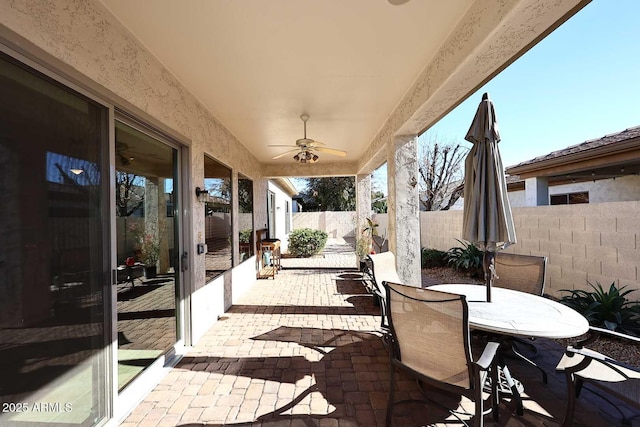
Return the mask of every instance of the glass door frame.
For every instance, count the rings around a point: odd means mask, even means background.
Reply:
[[[191,294],[193,286],[191,273],[194,267],[193,255],[187,252],[193,239],[192,226],[193,199],[190,189],[194,187],[191,172],[191,150],[189,140],[169,129],[161,131],[162,126],[157,119],[149,117],[142,121],[118,106],[122,101],[107,90],[100,87],[87,77],[62,67],[43,51],[35,47],[25,47],[9,33],[0,31],[0,51],[67,88],[76,92],[107,108],[106,138],[108,157],[105,162],[108,185],[104,184],[102,191],[104,199],[103,215],[105,222],[103,229],[103,280],[104,326],[102,360],[104,371],[100,389],[104,417],[95,426],[109,425],[124,416],[158,381],[168,368],[175,365],[185,352],[185,347],[191,345]],[[164,373],[148,373],[127,388],[127,396],[118,393],[117,368],[117,330],[116,295],[113,284],[117,279],[116,219],[114,214],[116,205],[115,190],[116,171],[115,166],[115,126],[116,118],[137,129],[153,135],[177,150],[177,166],[180,172],[177,176],[180,180],[176,201],[175,214],[181,217],[176,223],[178,229],[176,246],[179,256],[180,283],[178,300],[176,304],[177,333],[180,338],[174,346],[172,357],[165,356],[164,364],[158,367]]]
[[[115,153],[114,118],[114,105],[99,93],[89,90],[67,74],[39,58],[37,54],[23,48],[2,37],[7,34],[1,33],[0,38],[0,52],[19,62],[56,82],[64,88],[74,91],[100,105],[106,109],[107,122],[105,127],[107,147],[100,147],[104,153],[108,153],[103,162],[109,185],[103,184],[100,190],[103,200],[102,215],[108,225],[102,228],[103,238],[103,252],[104,256],[102,280],[104,313],[103,314],[103,348],[101,354],[103,369],[102,387],[100,391],[103,395],[101,404],[104,410],[104,417],[94,425],[98,426],[108,424],[113,420],[115,412],[115,396],[112,389],[117,388],[117,371],[114,371],[114,342],[112,332],[114,307],[112,303],[112,297],[114,293],[112,288],[113,276],[112,266],[114,262],[112,251],[112,238],[114,231],[115,219],[113,215],[115,204],[115,194],[113,185],[115,181],[114,158]]]
[[[130,410],[132,402],[137,402],[141,396],[157,383],[168,367],[174,366],[184,354],[190,342],[190,299],[191,281],[190,274],[192,270],[189,264],[191,258],[186,250],[192,226],[189,213],[191,212],[190,183],[190,149],[172,136],[121,109],[116,106],[111,129],[111,183],[112,213],[116,210],[115,187],[116,162],[115,135],[115,123],[120,122],[176,150],[174,177],[180,182],[174,184],[175,197],[174,216],[178,217],[175,223],[177,229],[175,242],[176,260],[175,272],[178,283],[175,303],[176,315],[176,341],[171,349],[162,355],[139,375],[134,381],[119,392],[117,383],[118,355],[117,297],[116,292],[112,292],[111,299],[112,305],[111,316],[113,385],[112,389],[115,403],[114,417],[118,420]],[[112,257],[113,285],[117,282],[115,278],[117,265],[117,238],[116,215],[111,214],[112,225],[111,250]]]

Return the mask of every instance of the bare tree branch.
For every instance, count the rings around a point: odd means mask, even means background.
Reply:
[[[466,153],[464,147],[454,142],[439,140],[437,136],[431,135],[427,141],[421,140],[421,162],[419,166],[420,183],[420,204],[423,211],[450,209],[461,196],[463,185],[463,161]]]

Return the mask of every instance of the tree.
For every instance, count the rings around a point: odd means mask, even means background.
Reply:
[[[143,179],[136,175],[122,171],[116,171],[116,217],[126,217],[130,216],[135,212],[142,208],[144,203],[144,194]]]
[[[330,178],[306,178],[307,189],[302,193],[305,211],[351,211],[355,210],[355,181],[354,177],[332,177]]]
[[[442,210],[449,210],[462,195],[464,186],[463,177],[463,162],[467,149],[461,145],[451,141],[438,141],[437,136],[433,136],[420,146],[420,152],[421,162],[419,166],[420,181],[419,182],[421,210],[427,211]]]
[[[388,209],[387,198],[385,194],[381,191],[373,191],[372,194],[372,210],[376,213],[387,213]]]

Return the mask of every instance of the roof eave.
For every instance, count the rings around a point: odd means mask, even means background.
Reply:
[[[632,139],[573,153],[522,165],[517,165],[506,169],[506,173],[510,175],[518,175],[524,179],[537,176],[546,176],[599,167],[609,164],[618,164],[630,159],[636,159],[640,157],[640,138],[637,137]]]

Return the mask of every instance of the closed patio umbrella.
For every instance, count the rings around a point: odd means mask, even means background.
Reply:
[[[495,272],[494,264],[495,252],[516,243],[515,229],[507,193],[505,174],[498,146],[500,138],[494,107],[487,93],[485,93],[465,138],[474,145],[465,159],[464,207],[463,220],[463,239],[473,243],[484,251],[483,266],[487,288],[487,302],[491,302],[491,287]]]

